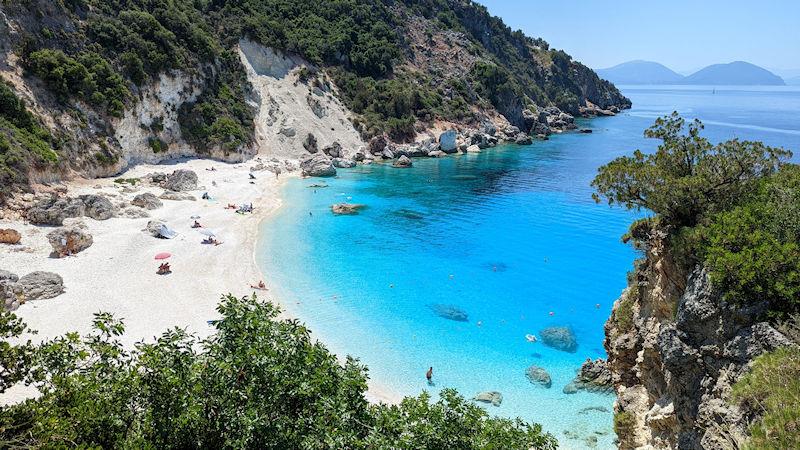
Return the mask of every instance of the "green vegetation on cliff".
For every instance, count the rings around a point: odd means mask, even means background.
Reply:
[[[28,184],[27,172],[29,167],[41,168],[58,162],[59,157],[56,148],[55,140],[30,111],[23,101],[15,95],[11,87],[6,83],[0,80],[0,201],[9,194],[12,186]]]
[[[629,209],[648,209],[657,215],[661,227],[670,233],[670,247],[676,259],[688,268],[702,262],[709,270],[712,281],[728,301],[752,304],[765,304],[774,316],[800,310],[800,193],[800,167],[784,163],[792,154],[787,150],[769,147],[760,142],[731,140],[713,145],[701,135],[702,125],[698,120],[687,126],[682,118],[674,112],[672,116],[659,119],[644,135],[662,140],[655,153],[647,154],[637,150],[632,156],[619,157],[601,168],[592,185],[597,189],[596,200],[605,197],[609,204],[620,204]]]
[[[36,346],[26,343],[11,346],[9,339],[19,336],[25,327],[7,311],[0,314],[0,392],[24,377],[40,391],[42,396],[0,409],[0,446],[22,448],[183,448],[322,449],[329,448],[374,449],[384,448],[555,449],[557,441],[536,425],[488,416],[483,409],[448,390],[441,391],[441,398],[433,403],[427,393],[394,406],[369,404],[365,399],[366,369],[351,358],[341,365],[333,354],[311,338],[309,330],[295,320],[277,320],[278,308],[251,298],[224,297],[218,308],[222,318],[213,324],[217,333],[202,341],[177,328],[166,332],[154,343],[140,343],[131,351],[120,344],[124,325],[107,314],[96,314],[93,333],[82,338],[72,333]]]

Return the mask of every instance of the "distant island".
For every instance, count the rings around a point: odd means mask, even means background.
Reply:
[[[782,78],[763,68],[747,62],[737,61],[725,64],[716,64],[708,66],[688,76],[684,76],[657,62],[637,60],[620,64],[610,68],[597,70],[598,76],[617,84],[672,84],[695,85],[787,85]]]

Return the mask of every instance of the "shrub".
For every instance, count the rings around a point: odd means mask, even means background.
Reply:
[[[538,427],[521,421],[489,417],[483,409],[446,389],[437,403],[431,403],[428,394],[406,399],[398,406],[370,405],[365,399],[366,369],[350,357],[341,365],[335,356],[312,338],[308,329],[295,320],[277,320],[278,308],[254,298],[226,296],[217,307],[222,319],[214,323],[217,332],[203,342],[179,329],[167,331],[154,343],[141,343],[129,351],[119,342],[125,327],[108,314],[96,313],[92,333],[82,338],[74,333],[45,342],[33,350],[32,371],[24,371],[42,395],[26,402],[0,408],[0,440],[22,447],[183,448],[397,448],[526,449],[554,449],[557,441]],[[17,354],[2,351],[9,344],[0,345],[1,368]],[[0,320],[0,333],[14,323]],[[20,378],[16,374],[1,388]]]
[[[761,418],[750,427],[751,436],[746,448],[759,449],[779,449],[800,448],[800,347],[785,347],[762,355],[755,359],[750,372],[733,385],[732,398],[750,408],[760,412]]]

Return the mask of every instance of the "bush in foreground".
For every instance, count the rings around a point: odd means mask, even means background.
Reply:
[[[73,333],[33,347],[29,345],[15,347],[6,342],[0,347],[2,390],[24,376],[41,392],[42,396],[0,410],[0,444],[4,447],[204,448],[356,448],[555,449],[556,439],[542,432],[540,425],[489,417],[485,411],[450,390],[443,390],[439,401],[431,403],[428,394],[406,399],[398,406],[372,405],[363,398],[366,390],[366,368],[349,358],[343,365],[324,346],[311,340],[309,330],[295,320],[277,320],[278,308],[253,298],[226,296],[217,307],[223,318],[215,324],[216,334],[202,341],[177,328],[166,332],[155,343],[139,344],[130,352],[118,340],[124,332],[123,324],[107,314],[96,314],[93,334],[82,338]],[[10,313],[4,313],[0,331],[6,338],[21,335],[23,327]]]

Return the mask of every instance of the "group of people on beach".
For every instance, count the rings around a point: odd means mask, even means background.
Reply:
[[[165,262],[161,264],[160,265],[157,272],[158,275],[164,275],[172,273],[170,265],[168,262]]]

